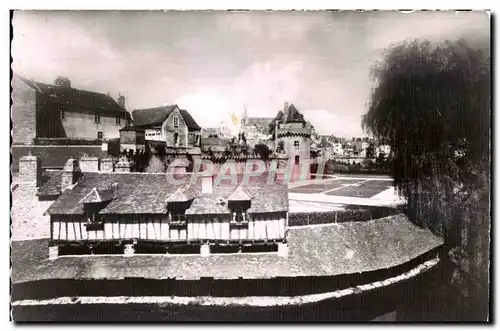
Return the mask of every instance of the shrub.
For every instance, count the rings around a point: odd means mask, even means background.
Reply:
[[[320,212],[307,212],[289,213],[289,226],[299,226],[319,224],[339,223],[344,222],[351,222],[368,221],[372,219],[371,211],[364,209],[353,209],[351,210],[334,211]]]

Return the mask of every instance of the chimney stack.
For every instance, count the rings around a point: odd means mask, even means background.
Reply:
[[[38,187],[41,177],[41,160],[35,156],[31,155],[30,151],[29,154],[20,158],[19,163],[19,176],[18,180],[20,183],[33,184]]]
[[[123,157],[116,163],[115,168],[115,172],[127,173],[131,172],[131,165],[129,161],[128,161],[126,157]]]
[[[84,156],[80,158],[79,162],[80,168],[82,172],[98,172],[99,170],[99,161],[98,157],[86,156]]]
[[[117,104],[118,102],[118,105],[124,109],[126,108],[125,105],[125,96],[124,96],[120,94],[119,93]]]
[[[202,194],[212,194],[213,192],[213,175],[204,175],[202,178]]]
[[[63,171],[61,177],[61,191],[63,191],[74,184],[80,179],[81,175],[81,170],[79,164],[79,162],[75,159],[68,159],[63,169]]]

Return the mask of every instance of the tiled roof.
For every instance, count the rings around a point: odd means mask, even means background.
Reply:
[[[231,192],[228,198],[228,200],[233,201],[248,201],[252,199],[253,197],[251,192],[247,189],[245,185],[241,184],[240,184]]]
[[[114,113],[117,115],[123,115],[130,119],[130,114],[115,101],[111,96],[107,94],[76,89],[75,88],[48,84],[38,82],[19,76],[18,76],[20,80],[46,97],[46,101],[54,105],[62,105],[68,111],[76,111],[76,112],[84,110],[93,112],[98,111],[104,113]]]
[[[179,187],[169,198],[168,196],[167,202],[186,202],[191,200],[199,196],[199,190],[196,189],[193,185],[189,184],[185,185],[187,186]]]
[[[176,184],[169,182],[167,174],[131,173],[83,173],[83,178],[75,187],[62,193],[46,212],[50,214],[83,214],[83,205],[80,201],[95,188],[97,191],[109,188],[113,183],[117,183],[117,188],[113,200],[99,213],[104,214],[167,214],[167,200],[179,189],[184,189],[186,184],[182,183]],[[253,197],[249,211],[255,213],[284,211],[288,210],[288,197],[286,184],[280,183],[268,183],[268,174],[252,179],[247,186],[248,193]],[[238,184],[225,180],[219,183],[215,179],[214,183],[213,194],[195,198],[191,208],[193,209],[192,213],[198,213],[202,211],[206,213],[227,211],[227,199]],[[217,206],[218,200],[225,201],[223,205]],[[198,193],[192,193],[186,192],[187,195],[198,196]],[[200,181],[196,186],[195,190],[199,189]],[[241,175],[239,179],[241,183]]]
[[[326,139],[322,139],[318,145],[316,146],[319,148],[333,147],[333,145]]]
[[[159,107],[143,109],[137,109],[133,111],[133,121],[135,126],[140,127],[144,127],[162,124],[174,110],[178,109],[188,128],[192,130],[200,130],[201,128],[189,113],[187,110],[179,109],[177,105],[168,105]]]
[[[61,176],[62,172],[58,170],[54,170],[52,171],[44,171],[42,175],[41,182],[39,185],[38,194],[40,196],[53,196],[61,194]]]
[[[274,122],[274,118],[260,117],[249,117],[248,119],[247,117],[246,124],[248,126],[255,126],[259,128],[265,129],[267,130],[269,125],[273,120]]]
[[[144,132],[144,129],[138,128],[133,125],[126,125],[126,126],[120,129],[119,131],[135,131]]]

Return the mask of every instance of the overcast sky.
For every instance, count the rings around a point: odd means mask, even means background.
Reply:
[[[317,12],[60,12],[35,11],[14,13],[12,52],[14,72],[39,81],[51,83],[57,75],[69,76],[73,87],[108,93],[115,97],[122,92],[127,98],[127,110],[177,103],[181,108],[188,109],[201,126],[215,126],[222,121],[227,121],[232,111],[240,116],[246,103],[249,116],[274,116],[286,101],[294,103],[321,133],[347,137],[363,135],[360,123],[361,115],[366,112],[372,84],[369,73],[370,68],[390,44],[410,38],[426,38],[437,40],[464,38],[471,40],[489,38],[489,16],[480,12],[403,13],[395,12],[343,12],[337,13]]]

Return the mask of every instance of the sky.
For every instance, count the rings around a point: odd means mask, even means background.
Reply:
[[[128,110],[174,104],[189,111],[202,127],[213,127],[229,121],[231,113],[241,115],[245,106],[250,117],[274,117],[286,101],[294,104],[315,127],[318,133],[343,137],[364,136],[361,126],[361,116],[366,112],[373,83],[370,76],[370,69],[390,45],[404,40],[421,38],[439,41],[463,38],[470,41],[489,39],[490,24],[488,14],[481,12],[317,12],[273,12],[253,11],[249,12],[101,11],[16,11],[13,18],[12,65],[14,73],[42,82],[51,83],[59,75],[69,77],[73,87],[110,94],[116,98],[120,93],[126,96],[126,106]]]

